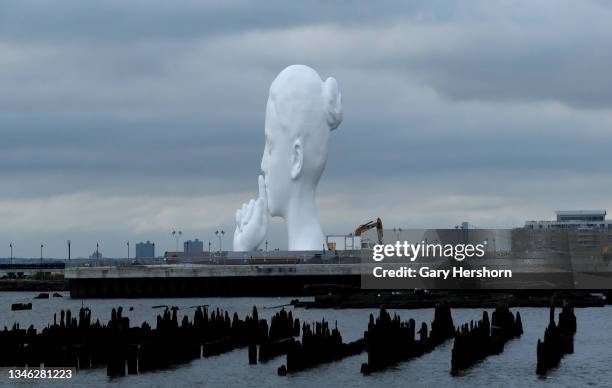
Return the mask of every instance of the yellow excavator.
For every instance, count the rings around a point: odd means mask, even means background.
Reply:
[[[373,228],[376,228],[377,232],[378,242],[379,244],[383,244],[383,227],[382,222],[380,218],[378,218],[374,221],[370,221],[366,223],[359,226],[355,231],[354,235],[356,236],[360,236],[366,231]]]

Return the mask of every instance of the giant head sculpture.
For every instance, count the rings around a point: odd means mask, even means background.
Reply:
[[[323,81],[315,70],[303,65],[294,65],[286,68],[278,75],[271,85],[266,108],[265,127],[265,147],[261,162],[261,169],[263,174],[259,176],[259,197],[243,205],[236,213],[236,228],[234,236],[234,250],[241,251],[254,250],[260,245],[266,235],[269,216],[283,217],[287,224],[289,250],[318,250],[323,248],[325,240],[318,218],[315,198],[316,188],[326,164],[330,132],[338,127],[342,120],[341,97],[336,80],[330,77]]]

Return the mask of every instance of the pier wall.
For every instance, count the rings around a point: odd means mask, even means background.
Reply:
[[[219,296],[292,296],[307,295],[309,289],[317,288],[320,292],[323,287],[360,287],[360,265],[343,264],[339,265],[312,265],[167,265],[108,267],[79,267],[66,269],[65,276],[69,283],[71,298],[116,298],[161,297]]]

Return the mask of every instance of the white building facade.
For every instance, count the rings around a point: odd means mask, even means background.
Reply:
[[[612,220],[606,220],[607,210],[577,210],[575,211],[556,211],[556,220],[548,221],[525,221],[525,229],[612,229]]]

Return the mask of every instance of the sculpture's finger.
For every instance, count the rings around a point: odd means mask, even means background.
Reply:
[[[248,222],[247,213],[247,204],[245,203],[244,202],[242,206],[240,209],[240,214],[242,228]]]
[[[246,211],[245,222],[248,223],[250,222],[253,212],[254,208],[254,201],[255,200],[251,199],[248,204],[246,208]]]
[[[237,209],[236,214],[237,212],[237,218],[238,216],[241,222],[243,220],[244,212],[244,203],[242,206]]]
[[[237,228],[241,230],[241,223],[242,219],[241,214],[241,210],[239,209],[237,209],[235,215],[235,219],[237,227]]]
[[[237,226],[234,233],[233,240],[233,249],[236,251],[241,251],[243,250],[241,242],[241,235],[242,233],[238,226]]]
[[[260,174],[258,178],[259,192],[259,198],[262,198],[265,202],[267,205],[267,195],[264,177],[261,175]]]
[[[263,198],[259,198],[261,199],[258,199],[258,210],[259,210],[257,219],[260,226],[264,228],[266,227],[268,219],[268,215],[266,206],[267,206]]]

